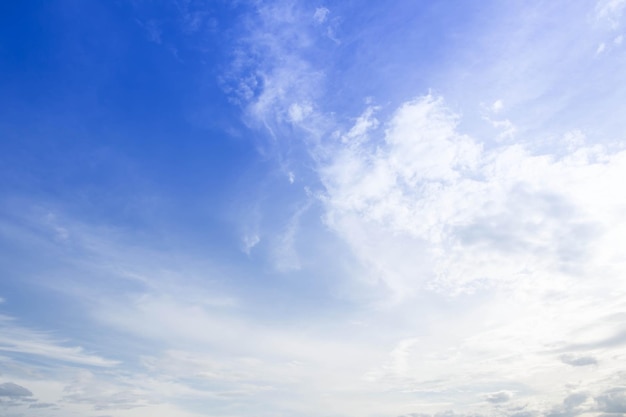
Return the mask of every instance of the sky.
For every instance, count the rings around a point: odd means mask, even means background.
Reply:
[[[358,417],[626,417],[626,147],[626,0],[407,1],[205,0],[30,1],[0,4],[0,414],[9,417]]]

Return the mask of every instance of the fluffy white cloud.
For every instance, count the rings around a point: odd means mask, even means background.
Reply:
[[[440,98],[425,96],[401,106],[384,126],[384,131],[369,132],[361,119],[349,132],[350,140],[333,145],[332,158],[321,165],[320,174],[326,188],[327,223],[349,242],[357,255],[395,292],[410,294],[413,289],[429,286],[455,292],[472,289],[476,285],[492,285],[503,282],[547,281],[544,285],[549,287],[569,278],[573,274],[591,277],[603,271],[618,274],[624,267],[615,250],[626,224],[622,211],[625,202],[610,190],[619,188],[620,178],[626,175],[626,153],[619,148],[611,150],[601,146],[579,144],[565,154],[535,154],[519,144],[484,149],[481,143],[457,131],[458,118],[447,109]]]

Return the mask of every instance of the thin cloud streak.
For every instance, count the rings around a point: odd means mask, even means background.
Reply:
[[[55,340],[49,333],[34,330],[18,325],[14,319],[4,315],[0,317],[0,351],[25,354],[54,361],[58,361],[77,364],[100,367],[112,367],[118,365],[118,361],[107,359],[84,351],[83,347],[68,347],[63,345],[59,340]]]

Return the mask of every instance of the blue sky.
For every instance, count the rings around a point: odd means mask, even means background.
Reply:
[[[467,416],[556,417],[626,416],[626,194],[621,191],[626,173],[626,59],[624,38],[626,1],[440,1],[344,2],[190,0],[86,2],[58,0],[6,3],[0,7],[0,412],[5,416],[121,417],[280,416],[463,417]]]

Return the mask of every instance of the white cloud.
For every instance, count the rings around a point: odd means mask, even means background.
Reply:
[[[384,133],[363,129],[349,142],[335,142],[319,172],[326,187],[327,224],[342,237],[371,272],[361,282],[378,290],[381,281],[390,293],[378,295],[403,305],[414,302],[429,289],[466,299],[474,292],[495,298],[483,299],[482,314],[471,308],[465,310],[468,322],[454,325],[457,332],[467,326],[467,332],[445,342],[432,333],[424,344],[412,342],[410,350],[403,340],[391,351],[392,365],[375,368],[368,374],[372,381],[391,390],[406,392],[475,392],[473,400],[470,394],[453,396],[464,410],[481,394],[490,403],[498,403],[492,389],[508,385],[522,391],[514,397],[521,403],[537,397],[536,392],[549,399],[563,394],[561,382],[585,374],[588,386],[603,387],[607,378],[619,369],[616,355],[626,342],[621,324],[607,318],[618,313],[626,288],[621,277],[626,270],[626,263],[615,249],[623,247],[626,228],[623,198],[607,190],[618,190],[620,178],[626,176],[626,152],[618,145],[611,149],[587,144],[581,131],[570,131],[562,138],[568,149],[557,154],[535,154],[519,144],[483,148],[477,141],[457,131],[459,119],[446,108],[442,100],[427,96],[402,104],[384,126]],[[559,362],[550,351],[612,349],[585,355],[573,353],[560,354],[560,362],[571,365],[571,372],[554,372]],[[600,307],[610,292],[614,296],[606,309]],[[603,363],[602,371],[589,371],[591,365]],[[483,389],[476,381],[489,385]],[[448,346],[439,353],[436,347]]]
[[[240,95],[252,123],[260,123],[271,132],[277,134],[276,130],[287,120],[297,124],[302,122],[311,111],[311,103],[319,96],[322,74],[301,56],[301,50],[313,45],[313,36],[306,22],[305,13],[297,3],[270,2],[258,5],[256,17],[246,28],[248,33],[232,64],[230,73],[225,77],[232,83],[251,85],[253,87],[244,89],[245,94]],[[280,59],[280,65],[275,64]]]
[[[232,404],[231,413],[243,414],[247,404],[264,403],[268,409],[280,408],[309,415],[323,404],[330,414],[403,414],[415,409],[416,398],[424,398],[423,410],[434,413],[446,409],[470,410],[493,406],[485,398],[500,391],[513,391],[512,406],[528,401],[552,403],[564,393],[562,381],[584,380],[603,389],[620,362],[620,346],[609,346],[599,353],[587,345],[584,355],[566,350],[607,340],[619,332],[619,320],[608,318],[620,303],[620,282],[606,277],[582,283],[537,264],[538,272],[520,280],[508,279],[495,301],[484,290],[478,303],[472,305],[464,275],[444,289],[451,290],[460,285],[465,292],[450,301],[446,295],[417,291],[416,280],[425,283],[446,255],[420,256],[416,248],[428,249],[461,232],[446,229],[447,218],[464,218],[471,224],[481,210],[471,211],[473,199],[501,195],[503,201],[486,214],[508,213],[507,193],[521,194],[512,200],[512,217],[521,216],[520,222],[501,214],[502,240],[485,219],[478,221],[488,231],[484,248],[471,250],[477,232],[464,230],[466,239],[458,244],[473,256],[488,254],[497,260],[507,256],[497,250],[500,242],[524,253],[527,248],[526,217],[532,226],[534,212],[544,216],[555,205],[564,221],[570,219],[567,206],[531,193],[539,184],[562,183],[543,175],[551,165],[564,164],[574,185],[563,188],[565,192],[578,189],[581,177],[592,185],[609,165],[616,169],[615,178],[619,178],[622,164],[612,165],[608,153],[579,147],[562,159],[536,157],[515,146],[488,152],[457,131],[459,118],[446,109],[443,100],[427,97],[408,103],[386,123],[373,123],[374,112],[353,122],[361,126],[347,142],[339,134],[331,144],[342,149],[323,160],[331,166],[341,158],[361,166],[364,160],[382,167],[380,177],[404,182],[396,206],[390,208],[379,202],[392,186],[376,179],[377,187],[356,186],[373,171],[365,167],[333,183],[339,188],[325,198],[348,194],[352,196],[344,206],[324,200],[335,212],[338,235],[355,248],[365,247],[363,264],[377,266],[375,280],[386,282],[395,291],[392,296],[409,302],[386,307],[361,305],[357,311],[294,319],[257,317],[253,306],[225,304],[206,288],[207,281],[193,282],[194,271],[185,269],[172,276],[163,273],[172,259],[145,246],[139,253],[111,236],[64,222],[74,241],[83,242],[102,257],[94,270],[122,264],[151,282],[139,291],[106,297],[81,294],[80,299],[91,299],[89,314],[102,329],[133,346],[138,339],[145,352],[130,349],[127,372],[91,370],[75,380],[65,379],[60,390],[72,387],[66,394],[49,394],[40,400],[53,404],[65,396],[65,407],[74,410],[114,407],[117,416],[146,415],[185,415],[174,401]],[[432,138],[422,131],[415,139],[412,126],[435,126],[431,153],[424,152],[449,166],[421,174],[412,168],[413,159],[397,157],[396,145],[406,155]],[[534,178],[529,189],[514,190],[495,184],[453,199],[449,196],[436,206],[441,190],[451,193],[478,172],[478,180],[495,182],[496,172],[511,180]],[[574,359],[590,355],[599,358],[598,374],[590,374],[591,366],[567,366],[560,358],[567,351]],[[417,224],[429,203],[438,214],[427,228]],[[423,197],[421,191],[426,189],[428,204],[418,205],[415,212],[401,208]],[[473,273],[473,259],[462,259],[457,267]],[[542,240],[542,223],[528,234]],[[475,150],[474,154],[457,157],[457,148]],[[440,188],[421,187],[424,182],[440,182]],[[378,142],[378,135],[405,135]],[[450,199],[467,205],[447,207]],[[377,215],[363,217],[379,204]],[[446,305],[454,312],[444,313],[438,303]],[[533,389],[544,393],[540,396],[527,394]],[[25,384],[40,396],[41,389]],[[601,211],[607,200],[596,202]],[[417,159],[416,168],[426,163]],[[576,175],[576,168],[588,170]],[[351,324],[356,317],[361,325]]]
[[[242,247],[243,252],[249,255],[252,249],[261,241],[260,236],[256,233],[252,234],[243,236],[242,242],[243,248]]]
[[[35,356],[40,360],[45,359],[56,361],[100,367],[111,367],[117,365],[117,361],[106,359],[96,355],[85,352],[83,348],[77,346],[73,347],[64,346],[61,342],[51,337],[48,333],[34,330],[23,327],[17,324],[13,318],[6,316],[0,316],[0,351],[17,353]]]
[[[361,259],[374,267],[382,279],[398,293],[410,293],[410,287],[418,288],[427,282],[457,289],[480,282],[519,280],[537,274],[559,274],[586,266],[593,268],[592,253],[602,256],[614,252],[615,236],[608,230],[625,227],[625,219],[619,215],[620,200],[593,187],[594,183],[615,184],[623,173],[624,152],[609,153],[598,147],[577,147],[569,154],[559,158],[549,155],[534,155],[518,144],[484,151],[478,142],[456,131],[457,117],[445,108],[441,100],[428,96],[402,105],[387,124],[383,143],[368,140],[365,132],[350,146],[340,146],[333,151],[334,158],[319,169],[328,193],[325,201],[328,212],[328,224],[347,240]],[[409,244],[414,256],[384,259],[392,254],[404,253]],[[389,243],[399,241],[388,252],[372,242]],[[615,213],[610,219],[605,217],[607,209]],[[570,134],[565,140],[574,147]]]
[[[596,14],[597,18],[610,22],[612,24],[613,28],[617,27],[620,19],[626,6],[626,0],[599,0],[596,6]]]
[[[323,7],[317,7],[313,16],[314,20],[319,24],[324,23],[327,19],[330,12],[329,8]]]
[[[494,409],[529,415],[590,410],[587,403],[576,404],[575,390],[595,392],[608,388],[620,369],[623,328],[611,318],[623,305],[625,263],[619,255],[626,233],[623,199],[615,192],[626,173],[626,152],[621,144],[599,136],[590,113],[579,112],[590,103],[582,99],[606,86],[589,83],[582,72],[603,36],[588,27],[580,28],[582,6],[568,12],[567,27],[541,26],[562,11],[560,3],[546,12],[536,3],[526,15],[511,11],[511,21],[502,20],[502,31],[482,38],[480,68],[450,68],[440,83],[454,93],[455,70],[459,70],[455,112],[438,95],[430,94],[397,105],[371,106],[345,126],[349,116],[326,109],[309,88],[323,84],[324,78],[310,76],[316,62],[305,60],[307,47],[290,47],[288,57],[297,56],[298,68],[285,59],[285,67],[301,75],[293,86],[297,100],[274,100],[258,120],[298,121],[324,190],[320,192],[326,226],[345,242],[350,251],[337,257],[356,257],[361,264],[345,274],[354,284],[347,296],[353,302],[364,302],[384,317],[363,321],[376,330],[392,328],[381,347],[386,353],[363,367],[371,399],[383,392],[393,393],[395,413],[411,412],[408,404],[418,403],[424,412],[436,413],[446,409],[472,410],[493,415]],[[466,133],[475,103],[494,103],[485,109],[492,115],[506,113],[506,118],[486,119],[493,128],[486,136]],[[305,120],[293,103],[312,103]],[[273,135],[274,140],[293,141],[292,129],[285,136]],[[401,82],[394,86],[406,93],[405,77],[394,74]],[[473,91],[468,80],[482,80]],[[537,37],[550,40],[537,47]],[[281,130],[271,125],[272,134]]]
[[[303,121],[307,116],[311,114],[312,108],[310,104],[306,103],[302,104],[295,103],[290,106],[288,111],[289,119],[292,123],[297,124]]]
[[[492,112],[497,113],[501,112],[504,108],[504,105],[502,100],[498,99],[492,104],[491,108]]]

